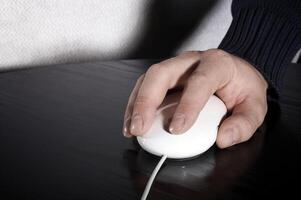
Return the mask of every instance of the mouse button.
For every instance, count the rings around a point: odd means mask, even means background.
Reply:
[[[222,114],[222,115],[226,114],[227,110],[225,103],[219,98],[217,96],[213,95],[212,95],[208,101],[206,105],[206,107],[212,111],[213,111],[217,114]]]
[[[220,108],[216,107],[210,107],[210,105],[205,107],[204,108],[201,112],[200,112],[195,124],[200,124],[198,123],[205,124],[214,125],[218,125],[223,117],[224,117],[226,113],[226,109],[223,109],[223,107]]]

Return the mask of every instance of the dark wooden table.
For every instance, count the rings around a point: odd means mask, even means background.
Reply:
[[[124,138],[121,133],[123,113],[128,97],[137,77],[154,61],[137,60],[135,61],[119,61],[49,66],[3,73],[0,75],[0,199],[31,199],[35,200],[46,199],[107,199],[139,199],[151,172],[159,160],[140,149],[135,140]],[[296,194],[300,199],[301,151],[301,65],[291,64],[289,68],[280,102],[270,102],[268,115],[265,122],[250,141],[224,150],[213,147],[201,156],[191,161],[167,161],[158,175],[148,199],[252,199],[278,197],[282,196],[288,198]]]

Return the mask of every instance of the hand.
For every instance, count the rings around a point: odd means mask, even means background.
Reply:
[[[265,117],[267,110],[267,101],[266,97],[267,83],[263,77],[251,64],[240,58],[218,49],[212,49],[205,51],[197,51],[187,52],[183,54],[151,66],[146,73],[139,78],[130,96],[124,118],[124,125],[123,132],[126,137],[142,135],[149,129],[154,119],[156,110],[163,100],[168,90],[176,88],[183,88],[182,96],[171,121],[169,129],[172,134],[181,134],[190,128],[193,124],[204,105],[212,94],[216,94],[225,104],[231,115],[223,121],[219,128],[216,143],[221,148],[225,148],[248,140],[262,123]]]

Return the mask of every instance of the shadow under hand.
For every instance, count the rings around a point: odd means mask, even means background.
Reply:
[[[150,199],[210,199],[218,197],[222,194],[225,199],[224,195],[227,189],[237,182],[241,176],[245,174],[254,164],[262,148],[265,134],[265,125],[263,125],[255,134],[251,140],[227,149],[221,150],[214,146],[200,156],[194,159],[182,161],[168,160],[165,163],[156,178],[149,195]],[[133,140],[137,150],[128,150],[124,152],[123,159],[125,166],[128,170],[132,179],[133,184],[137,190],[141,195],[150,175],[159,160],[159,158],[149,154],[140,148],[135,139]]]

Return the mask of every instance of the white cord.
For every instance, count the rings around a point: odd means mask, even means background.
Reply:
[[[160,169],[167,157],[166,155],[163,155],[160,160],[159,162],[153,171],[148,181],[142,196],[141,199],[142,200],[146,200],[146,199],[151,188],[153,182],[156,176]]]

